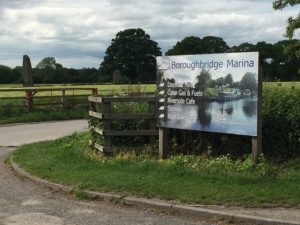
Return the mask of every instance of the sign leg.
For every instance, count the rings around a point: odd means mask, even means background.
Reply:
[[[260,155],[262,152],[262,148],[260,138],[256,137],[253,137],[252,140],[252,158],[254,163],[257,163],[258,161],[258,159]]]
[[[161,158],[165,158],[167,157],[169,153],[168,144],[168,129],[163,128],[159,128],[159,155]]]

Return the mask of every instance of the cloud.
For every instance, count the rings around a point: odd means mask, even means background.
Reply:
[[[9,65],[14,66],[17,59],[21,59],[23,54],[28,54],[36,59],[51,56],[65,60],[69,66],[78,67],[78,59],[98,58],[100,63],[106,49],[117,32],[129,28],[142,28],[157,42],[164,52],[185,37],[193,35],[201,37],[212,35],[221,37],[230,45],[237,45],[243,42],[250,42],[254,43],[258,41],[275,42],[282,39],[288,16],[295,16],[298,12],[293,7],[283,11],[273,11],[271,2],[267,0],[222,0],[213,2],[209,0],[152,0],[148,1],[128,0],[106,0],[102,1],[94,0],[81,1],[71,0],[19,0],[15,1],[0,0],[0,65],[12,61]],[[83,60],[90,66],[98,67],[99,63],[94,60],[90,62]]]

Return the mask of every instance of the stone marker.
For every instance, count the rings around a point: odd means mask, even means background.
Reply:
[[[113,73],[113,82],[114,84],[118,84],[122,82],[122,75],[120,70],[114,70]]]
[[[28,55],[24,55],[23,58],[23,66],[22,70],[23,84],[24,87],[32,87],[33,85],[33,74],[32,70],[31,63],[30,59]]]

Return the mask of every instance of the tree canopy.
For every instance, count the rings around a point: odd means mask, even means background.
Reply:
[[[4,65],[0,65],[0,83],[10,83],[13,78],[13,71],[11,70],[12,69]]]
[[[195,88],[200,89],[198,90],[205,91],[209,86],[209,84],[211,80],[211,76],[208,70],[202,70],[198,76],[197,77],[197,83],[195,84]]]
[[[185,38],[181,41],[177,42],[175,46],[166,52],[166,55],[174,55],[195,54],[216,53],[221,53],[228,52],[230,49],[226,42],[221,38],[220,37],[210,36],[203,37],[202,39],[198,37],[192,36],[190,36]]]
[[[43,59],[37,64],[36,68],[41,69],[53,69],[62,68],[62,65],[57,63],[56,62],[55,58],[53,57],[47,57]]]
[[[259,52],[259,59],[260,65],[263,69],[263,80],[279,80],[277,79],[284,80],[295,80],[299,79],[298,67],[300,69],[300,63],[297,51],[298,50],[292,46],[299,44],[299,40],[285,40],[272,44],[264,42],[259,42],[255,44],[243,43],[237,46],[233,46],[231,49],[231,52],[248,52],[255,51]]]
[[[231,74],[227,74],[227,76],[225,78],[225,83],[231,86],[233,83],[233,78]]]
[[[139,28],[135,29],[128,29],[121,31],[117,33],[115,38],[111,40],[111,45],[107,49],[105,53],[104,59],[100,66],[100,71],[102,76],[104,75],[112,77],[113,71],[118,70],[120,71],[122,75],[128,77],[131,82],[148,81],[154,81],[156,76],[156,63],[155,56],[160,56],[161,54],[160,49],[155,41],[151,40],[149,35],[145,33],[145,31]]]
[[[296,18],[290,17],[288,19],[288,24],[286,30],[286,34],[285,34],[289,39],[293,38],[295,30],[299,28],[300,28],[300,12]],[[300,4],[300,1],[298,0],[277,0],[273,2],[273,8],[276,10],[281,10],[287,7],[288,6],[294,6]]]
[[[175,55],[192,54],[199,54],[201,51],[200,47],[201,45],[201,39],[198,37],[192,36],[191,36],[184,38],[182,41],[178,41],[174,47],[168,50],[165,54],[168,55]]]
[[[255,77],[255,74],[251,73],[252,72],[247,72],[242,78],[240,82],[239,81],[239,85],[242,90],[249,89],[251,91],[253,91],[257,89],[257,81]]]

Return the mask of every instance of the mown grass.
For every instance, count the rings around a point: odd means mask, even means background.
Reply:
[[[242,160],[233,161],[227,155],[213,159],[208,156],[174,156],[166,160],[160,160],[153,154],[141,154],[127,153],[119,154],[113,157],[106,157],[94,154],[87,146],[88,133],[82,133],[52,141],[48,141],[22,146],[13,153],[13,158],[15,162],[29,172],[37,176],[59,183],[72,186],[78,189],[85,189],[97,191],[115,192],[125,195],[134,195],[148,197],[156,197],[169,200],[176,200],[192,204],[213,204],[259,206],[289,206],[300,207],[300,172],[299,159],[280,165],[273,164],[263,159],[260,164],[254,166],[249,157]]]

